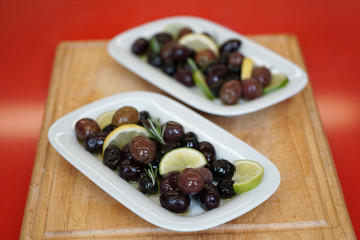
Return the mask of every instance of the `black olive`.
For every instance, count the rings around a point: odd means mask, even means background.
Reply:
[[[163,66],[163,61],[160,55],[153,52],[150,52],[147,59],[149,64],[153,65],[151,66],[157,67],[159,68]]]
[[[223,43],[220,47],[220,52],[233,52],[238,50],[241,45],[241,41],[236,39],[231,39]]]
[[[167,43],[172,41],[173,39],[171,35],[167,33],[163,32],[156,34],[155,37],[159,44],[162,45],[166,44]]]
[[[141,172],[143,172],[144,166],[141,164],[140,164],[128,159],[121,161],[118,167],[119,176],[128,181],[137,181]]]
[[[177,190],[178,189],[177,182],[177,178],[180,172],[178,171],[172,171],[168,173],[161,179],[160,186],[160,188],[161,194],[165,193],[165,192],[173,190]]]
[[[198,144],[197,135],[195,133],[191,132],[187,132],[184,136],[181,142],[181,146],[184,147],[194,148],[196,149],[198,148]]]
[[[177,68],[177,67],[174,62],[170,60],[166,60],[164,63],[162,69],[163,67],[163,72],[168,75],[171,76],[176,72]]]
[[[168,191],[162,194],[161,193],[160,200],[161,206],[169,210],[170,211],[177,213],[182,213],[186,211],[190,205],[191,200],[190,199],[189,195],[186,194],[180,191]]]
[[[129,144],[127,144],[123,147],[122,152],[122,157],[123,159],[127,159],[132,160],[133,158],[130,152],[130,149]]]
[[[122,158],[121,152],[120,148],[114,145],[109,145],[105,150],[103,156],[103,161],[104,165],[105,165],[111,169],[116,169],[119,163],[121,162]]]
[[[180,142],[169,141],[167,142],[166,143],[161,145],[160,155],[161,157],[165,155],[168,152],[172,150],[180,147]]]
[[[153,183],[152,179],[147,175],[148,174],[144,172],[139,175],[139,187],[140,191],[144,193],[145,194],[151,195],[156,193],[158,190],[158,185],[156,179],[155,180]]]
[[[230,198],[234,196],[235,194],[233,186],[234,182],[233,180],[222,180],[218,182],[217,186],[216,186],[221,198]]]
[[[199,193],[200,194],[198,194],[201,205],[207,209],[213,209],[218,207],[220,203],[220,196],[218,191],[216,187],[212,184],[205,184]]]
[[[139,119],[146,119],[146,121],[149,117],[150,119],[150,115],[148,111],[141,111],[139,114]]]
[[[104,141],[107,135],[107,133],[100,131],[101,132],[96,132],[91,134],[86,137],[84,143],[85,149],[91,153],[93,153],[98,154],[102,152],[102,149]]]
[[[215,148],[214,148],[212,144],[206,141],[201,141],[198,146],[198,150],[204,155],[208,163],[209,164],[210,164],[215,160],[216,156]]]
[[[180,69],[174,74],[174,78],[178,81],[185,85],[190,87],[195,85],[191,71],[186,69]]]
[[[178,62],[185,62],[186,59],[191,56],[193,52],[188,48],[185,46],[177,44],[174,48],[173,53],[173,59]]]
[[[133,44],[131,49],[134,54],[138,55],[142,55],[146,53],[149,47],[149,44],[147,40],[143,38],[138,38]]]
[[[102,131],[108,134],[114,130],[115,128],[115,126],[111,124],[109,124],[103,128]]]
[[[213,174],[213,177],[215,181],[219,181],[225,179],[232,179],[233,176],[235,171],[235,167],[232,163],[227,160],[223,159],[219,159],[221,160],[216,160],[212,162],[210,169]]]

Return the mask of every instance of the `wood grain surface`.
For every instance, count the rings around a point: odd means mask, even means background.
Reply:
[[[205,117],[222,127],[252,146],[271,160],[279,168],[282,178],[280,186],[273,196],[253,210],[227,223],[214,228],[198,232],[183,233],[170,231],[154,226],[136,215],[108,195],[73,167],[54,150],[47,139],[47,132],[53,122],[65,114],[95,100],[117,93],[136,90],[146,90],[168,95],[130,72],[110,58],[106,51],[107,41],[94,41],[64,42],[57,49],[40,140],[36,157],[20,239],[132,239],[136,237],[147,239],[192,239],[196,238],[221,239],[356,239],[351,224],[326,138],[319,118],[310,83],[300,93],[289,99],[266,109],[242,116],[228,118],[201,113]],[[289,35],[258,35],[251,38],[294,62],[305,69],[304,63],[296,37]]]

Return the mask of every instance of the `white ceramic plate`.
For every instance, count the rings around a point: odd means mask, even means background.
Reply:
[[[177,231],[198,231],[216,226],[231,220],[251,210],[269,198],[276,190],[280,183],[280,173],[274,164],[264,156],[234,136],[188,108],[169,98],[156,93],[144,92],[130,92],[115,95],[93,102],[74,111],[57,120],[50,128],[48,134],[48,139],[53,146],[64,158],[106,192],[136,214],[151,223],[160,227]],[[264,177],[259,186],[249,192],[236,196],[229,200],[223,201],[219,207],[210,211],[204,211],[196,201],[192,201],[189,211],[183,215],[174,214],[160,206],[158,197],[150,198],[140,192],[135,186],[130,184],[107,167],[97,158],[85,150],[76,138],[74,127],[78,120],[85,117],[95,118],[105,111],[117,109],[123,106],[132,106],[140,111],[146,110],[155,118],[159,117],[163,123],[170,120],[176,121],[183,125],[186,131],[193,131],[198,135],[199,141],[206,140],[212,143],[216,149],[217,157],[221,157],[232,161],[240,159],[251,159],[256,161],[264,167]]]
[[[108,52],[114,59],[127,68],[157,87],[177,98],[187,104],[202,111],[217,115],[228,116],[240,115],[252,112],[268,107],[284,100],[294,95],[303,89],[307,83],[307,75],[302,69],[288,60],[251,40],[233,31],[211,21],[194,17],[171,17],[151,22],[129,30],[118,35],[111,40],[108,45]],[[134,41],[139,37],[143,37],[148,39],[156,33],[160,32],[167,26],[174,23],[180,23],[191,27],[196,32],[206,32],[215,37],[220,44],[232,38],[240,39],[242,43],[240,50],[244,55],[253,59],[257,65],[269,67],[272,73],[283,73],[288,76],[289,82],[287,86],[279,90],[250,101],[239,100],[239,103],[235,105],[223,105],[219,99],[212,101],[206,98],[198,87],[189,88],[183,85],[142,60],[131,52],[131,47]]]

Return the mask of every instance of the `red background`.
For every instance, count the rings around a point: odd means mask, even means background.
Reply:
[[[0,149],[1,153],[0,170],[0,230],[3,239],[17,239],[21,228],[23,214],[40,132],[56,46],[63,40],[108,39],[125,30],[149,21],[164,17],[178,15],[191,15],[206,18],[219,23],[240,33],[245,34],[289,33],[297,35],[301,47],[323,125],[326,133],[355,232],[360,236],[360,199],[358,182],[360,149],[358,137],[360,136],[360,80],[359,76],[360,34],[360,0],[326,1],[307,0],[303,1],[284,0],[264,1],[234,0],[208,1],[183,0],[178,2],[157,0],[149,1],[115,0],[98,1],[94,0],[0,0]]]

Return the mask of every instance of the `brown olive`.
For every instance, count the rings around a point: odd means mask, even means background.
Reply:
[[[182,171],[179,174],[177,178],[177,184],[179,188],[179,189],[185,193],[190,195],[198,193],[202,188],[204,184],[204,180],[200,173],[194,169],[192,168],[187,168]]]
[[[166,142],[170,141],[177,142],[181,140],[183,138],[184,134],[184,130],[182,125],[174,121],[168,121],[165,125],[164,135],[163,137]]]
[[[180,69],[174,74],[174,78],[181,83],[185,85],[190,87],[195,85],[191,71],[186,69]]]
[[[241,67],[243,59],[244,59],[244,57],[241,53],[237,52],[235,52],[231,53],[228,57],[228,65],[229,65],[233,67],[239,67],[237,68]]]
[[[100,128],[96,121],[92,119],[88,118],[84,118],[77,121],[77,122],[75,126],[75,130],[77,138],[82,141],[84,141],[87,135],[100,131]]]
[[[155,159],[156,155],[156,147],[154,143],[148,138],[144,136],[138,136],[131,140],[131,141],[129,145],[130,149],[131,156],[132,156],[134,161],[142,164],[146,165],[153,161]]]
[[[208,168],[204,167],[200,168],[197,168],[194,170],[198,171],[204,180],[204,184],[211,184],[213,180],[213,176],[211,172]]]
[[[127,106],[125,106],[116,111],[112,119],[112,124],[117,127],[126,124],[137,124],[139,119],[139,113],[135,108]]]
[[[178,39],[179,39],[183,36],[189,33],[192,33],[193,31],[193,30],[187,27],[186,27],[182,29],[181,29],[178,35]]]
[[[220,50],[221,54],[223,52],[230,52],[237,51],[241,45],[241,41],[236,39],[231,39],[227,41],[220,46]]]
[[[216,59],[214,52],[209,49],[203,49],[205,50],[198,51],[195,55],[195,61],[200,68],[208,64]]]
[[[240,81],[236,80],[231,80],[229,81],[224,83],[220,89],[220,93],[219,94],[221,99],[223,103],[227,105],[231,105],[237,103],[237,102],[241,96],[242,90],[240,89],[242,89]]]
[[[248,78],[250,79],[246,79],[241,82],[242,88],[242,96],[244,99],[251,100],[259,97],[262,95],[263,89],[261,84],[260,81],[255,78]]]
[[[256,67],[253,69],[252,76],[253,77],[259,80],[262,85],[263,88],[269,85],[271,80],[271,74],[268,68],[264,67]]]
[[[163,60],[165,60],[172,59],[174,54],[175,48],[177,44],[174,42],[168,42],[161,48],[160,55]]]

